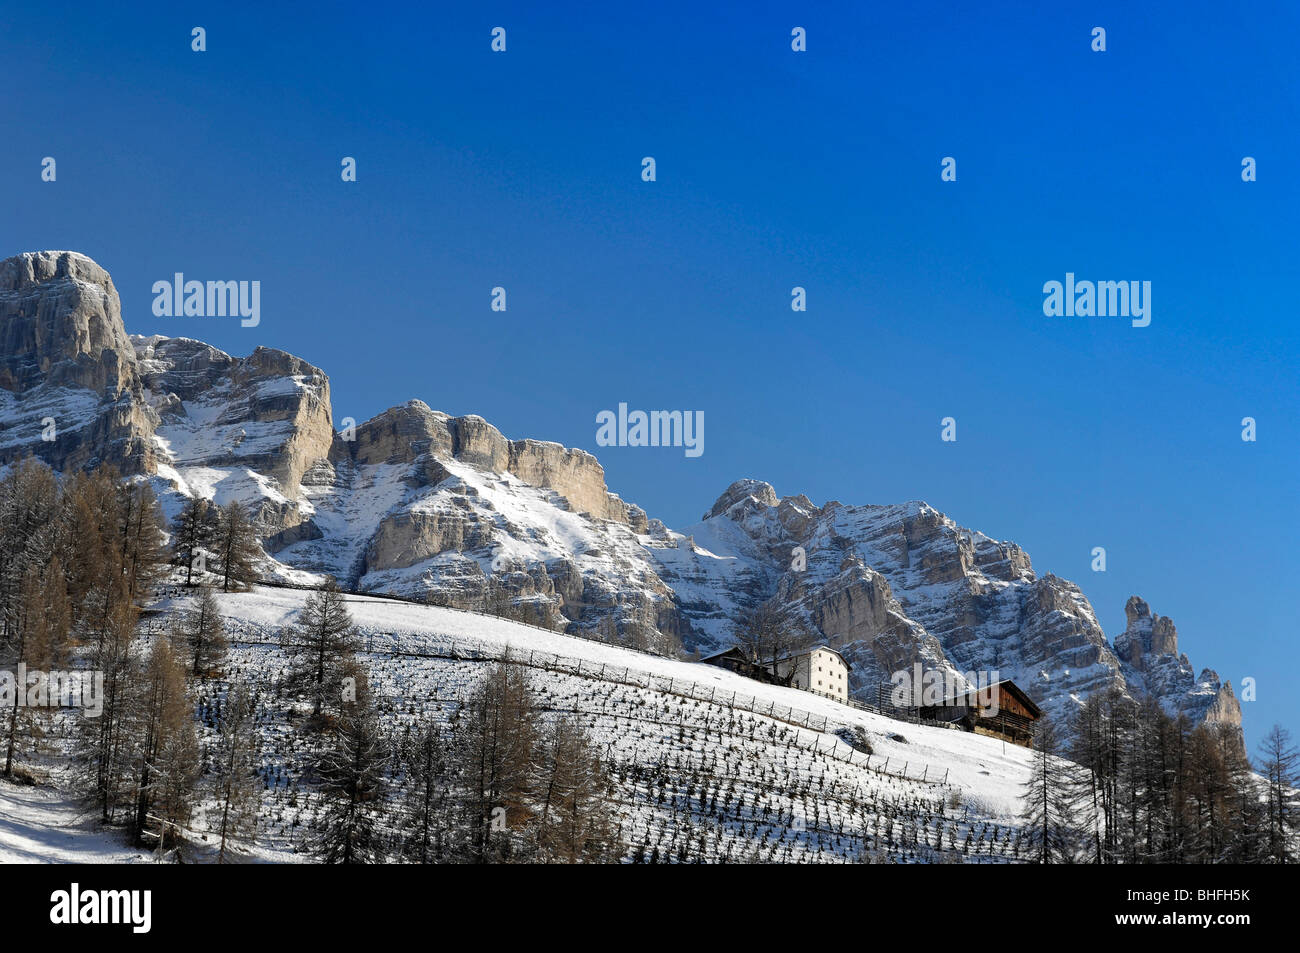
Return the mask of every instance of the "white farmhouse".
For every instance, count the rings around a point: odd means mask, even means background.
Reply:
[[[822,645],[786,657],[776,662],[776,676],[783,681],[789,677],[789,684],[793,687],[825,695],[842,702],[848,702],[848,682],[849,664],[835,649]]]

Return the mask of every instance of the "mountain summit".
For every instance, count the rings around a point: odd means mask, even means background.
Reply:
[[[953,674],[994,671],[1014,680],[1052,714],[1063,715],[1087,693],[1104,688],[1155,696],[1167,710],[1240,732],[1240,708],[1229,684],[1208,668],[1197,674],[1178,648],[1175,626],[1134,596],[1127,605],[1128,627],[1111,646],[1079,587],[1054,575],[1037,576],[1021,547],[962,527],[924,502],[855,506],[778,495],[770,484],[747,478],[726,488],[699,523],[675,532],[610,491],[595,456],[551,442],[508,439],[480,416],[450,417],[415,399],[336,433],[326,373],[291,354],[262,346],[240,359],[188,338],[127,336],[112,278],[92,260],[74,252],[37,252],[0,261],[0,464],[35,455],[60,471],[106,464],[152,481],[170,517],[190,497],[248,502],[262,531],[267,576],[300,583],[332,573],[350,587],[429,599],[466,609],[501,606],[540,624],[662,651],[676,645],[707,652],[731,643],[733,620],[746,609],[771,599],[797,614],[853,663],[853,693],[871,699],[892,673],[920,665]]]

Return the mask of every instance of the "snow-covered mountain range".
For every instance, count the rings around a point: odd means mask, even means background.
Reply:
[[[127,335],[111,278],[98,264],[75,252],[38,252],[0,261],[0,464],[35,454],[59,470],[109,463],[153,482],[170,516],[191,496],[249,502],[264,533],[268,575],[305,583],[331,573],[352,589],[424,597],[452,607],[480,608],[502,597],[549,627],[652,647],[676,641],[705,653],[728,644],[737,613],[769,598],[799,613],[852,662],[853,692],[870,698],[891,673],[920,664],[955,674],[994,670],[1024,687],[1047,711],[1062,715],[1076,699],[1105,686],[1155,695],[1168,710],[1240,730],[1240,709],[1231,686],[1210,669],[1196,670],[1178,650],[1176,628],[1136,596],[1128,601],[1128,628],[1110,643],[1079,586],[1053,575],[1038,576],[1021,547],[966,529],[925,503],[818,506],[802,495],[779,497],[770,485],[753,479],[733,482],[695,525],[674,530],[610,492],[595,456],[550,442],[508,439],[478,416],[450,417],[415,399],[363,423],[335,428],[326,373],[285,352],[261,347],[239,359],[193,339]]]

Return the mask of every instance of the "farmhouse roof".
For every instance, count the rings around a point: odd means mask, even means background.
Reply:
[[[949,705],[955,703],[963,703],[981,691],[986,691],[991,688],[997,688],[1000,692],[1005,691],[1014,697],[1030,711],[1035,718],[1041,717],[1043,713],[1041,708],[1021,689],[1011,679],[1004,679],[982,689],[978,688],[972,688],[945,699],[943,705]]]
[[[829,652],[837,656],[845,666],[846,668],[851,669],[852,665],[839,651],[823,643],[812,646],[806,649],[790,653],[777,659],[777,661],[785,661],[790,659],[794,659],[809,655],[815,651],[820,650]]]

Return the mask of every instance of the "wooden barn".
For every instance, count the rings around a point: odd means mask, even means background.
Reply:
[[[1010,680],[1003,680],[982,689],[973,689],[965,693],[946,699],[940,705],[922,706],[916,710],[923,717],[943,721],[960,723],[966,730],[1003,739],[1027,747],[1032,747],[1034,724],[1043,714],[1041,708],[1021,689]]]
[[[701,663],[723,668],[749,678],[766,683],[774,683],[775,679],[768,668],[749,659],[739,647],[733,647],[719,653],[700,659]]]

